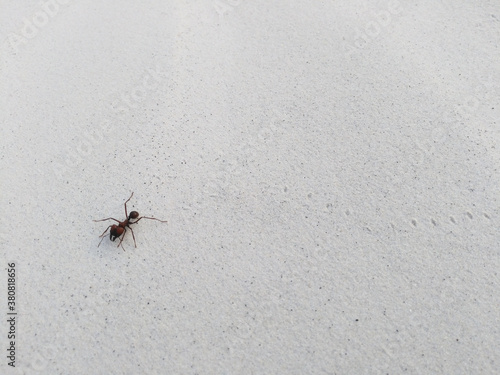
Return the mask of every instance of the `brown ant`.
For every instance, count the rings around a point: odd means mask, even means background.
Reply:
[[[139,213],[137,211],[133,211],[128,214],[127,211],[127,204],[133,196],[133,191],[128,200],[124,203],[126,219],[122,222],[114,218],[108,218],[100,220],[94,220],[94,222],[98,222],[102,221],[111,220],[118,222],[118,225],[114,224],[109,226],[103,233],[100,237],[101,239],[98,246],[99,247],[103,240],[105,235],[110,227],[110,240],[113,241],[123,235],[117,247],[121,246],[125,236],[126,228],[129,228],[132,234],[134,240],[134,244],[137,249],[136,242],[134,233],[130,225],[138,223],[143,218],[147,219],[156,220],[165,223],[168,221],[163,221],[156,218],[150,217],[139,217]],[[132,219],[137,219],[135,222],[131,222]],[[125,250],[123,247],[122,245],[122,249]]]

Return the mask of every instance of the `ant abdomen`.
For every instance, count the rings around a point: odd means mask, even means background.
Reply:
[[[110,237],[111,241],[113,241],[117,238],[123,234],[124,230],[125,229],[121,227],[116,225],[113,225],[111,228],[110,233]]]
[[[131,213],[130,211],[129,219],[135,219],[139,217],[139,213],[136,211],[132,211]]]

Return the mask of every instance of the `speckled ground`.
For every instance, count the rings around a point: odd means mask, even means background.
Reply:
[[[48,0],[4,2],[0,16],[1,225],[0,278],[0,347],[7,349],[7,262],[16,261],[18,310],[16,368],[8,368],[6,358],[0,360],[0,373],[30,374],[495,374],[500,364],[500,218],[499,31],[500,5],[495,1],[347,1],[260,1],[216,0],[182,2],[153,0],[148,2]],[[91,221],[111,216],[124,220],[123,203],[134,190],[128,209],[169,221],[165,224],[145,220],[134,226],[137,248],[129,234],[124,241],[125,252],[106,238],[98,248],[99,237],[108,224]]]

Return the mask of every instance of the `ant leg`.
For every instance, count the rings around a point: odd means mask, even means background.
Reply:
[[[99,247],[105,237],[104,237],[106,233],[108,230],[112,225],[108,226],[106,230],[102,233],[103,234],[98,237],[102,239],[101,240],[98,245],[98,247]]]
[[[124,204],[125,210],[125,215],[126,219],[128,218],[127,207],[127,203],[129,202],[133,195],[133,191],[131,195],[128,199]]]
[[[104,236],[108,230],[112,225],[111,225],[109,226],[108,226],[106,230],[99,236],[99,238],[104,237]]]
[[[119,223],[120,223],[120,221],[114,218],[105,218],[107,219],[97,220],[92,220],[95,222],[99,222],[109,220],[113,220]]]
[[[121,246],[125,236],[126,230],[124,227],[124,231],[119,243],[117,247],[120,247]],[[122,248],[125,252],[125,250],[122,245]]]
[[[150,217],[143,217],[145,216],[141,217],[134,222],[134,224],[139,222],[139,220],[141,220],[143,218],[148,219],[155,220],[165,223],[169,221],[164,221],[156,218]]]
[[[101,239],[101,240],[98,245],[98,247],[99,247],[105,237],[103,236]]]
[[[131,227],[129,227],[130,230],[132,234],[134,242],[135,248],[137,248],[136,243],[136,241],[134,233]]]

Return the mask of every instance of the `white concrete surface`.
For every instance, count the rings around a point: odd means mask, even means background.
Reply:
[[[0,1],[0,61],[1,185],[0,348],[7,350],[7,262],[16,261],[18,315],[15,370],[2,355],[0,372],[7,374],[495,374],[500,366],[500,224],[499,79],[500,4],[496,1],[302,1],[128,1]],[[136,226],[137,249],[128,235],[124,240],[125,252],[106,238],[98,249],[99,236],[108,224],[91,221],[111,216],[123,219],[123,202],[134,191],[129,208],[166,220],[168,225],[146,220]]]

